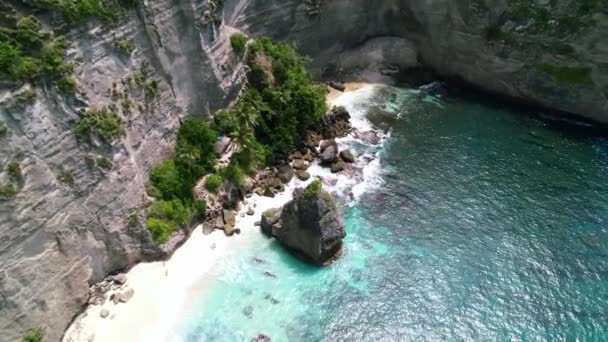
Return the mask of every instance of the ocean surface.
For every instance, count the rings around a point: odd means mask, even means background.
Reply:
[[[362,160],[358,177],[341,176],[337,184],[325,187],[340,196],[347,232],[344,255],[330,267],[318,268],[303,263],[286,252],[278,243],[256,232],[209,275],[205,295],[192,301],[174,329],[173,341],[247,341],[261,333],[277,341],[558,341],[570,340],[597,341],[608,340],[608,140],[580,129],[556,124],[505,106],[485,103],[474,96],[437,98],[413,89],[368,85],[337,100],[351,111],[355,127],[362,130],[374,127],[388,132],[380,145],[370,145],[352,138],[341,139],[340,144],[352,148]],[[318,167],[311,168],[312,173],[330,176]]]

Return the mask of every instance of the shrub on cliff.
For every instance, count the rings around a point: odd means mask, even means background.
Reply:
[[[207,178],[205,185],[206,189],[212,192],[216,192],[219,188],[222,182],[222,177],[218,175],[212,175]]]
[[[217,139],[217,135],[207,122],[197,118],[189,118],[184,121],[179,130],[178,134],[176,151],[173,157],[155,166],[150,173],[151,193],[158,197],[158,201],[151,206],[148,218],[155,219],[148,225],[157,244],[165,242],[168,235],[179,228],[188,226],[195,215],[203,217],[206,205],[202,202],[195,201],[192,192],[193,188],[198,180],[212,169],[216,161],[214,145]]]
[[[8,134],[8,129],[7,125],[1,122],[0,123],[0,139]]]
[[[241,54],[244,52],[247,41],[247,37],[241,33],[235,33],[230,36],[230,40],[231,46],[236,54]]]
[[[105,106],[99,109],[95,108],[90,108],[77,124],[74,130],[76,136],[79,141],[90,143],[92,135],[96,134],[108,143],[109,143],[123,136],[125,133],[122,120],[115,111]]]
[[[153,239],[155,243],[160,244],[165,243],[168,239],[169,236],[173,230],[166,221],[160,219],[152,218],[148,218],[146,221],[146,227],[150,232]]]
[[[36,328],[31,330],[22,338],[22,342],[42,342],[45,335],[45,333],[44,329],[40,328]]]

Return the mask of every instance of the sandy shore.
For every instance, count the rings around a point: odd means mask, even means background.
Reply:
[[[370,85],[369,83],[353,82],[349,83],[345,83],[345,91],[343,92],[340,91],[328,86],[329,92],[326,98],[326,102],[328,107],[331,108],[334,104],[335,101],[345,92],[352,92],[357,90],[365,86]]]

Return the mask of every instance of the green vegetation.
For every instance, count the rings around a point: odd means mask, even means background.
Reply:
[[[546,64],[538,64],[534,66],[538,71],[542,72],[550,76],[556,80],[563,83],[574,84],[592,84],[593,82],[591,75],[591,67],[580,67],[558,66]]]
[[[7,172],[9,176],[13,181],[17,181],[21,179],[22,177],[22,173],[20,165],[17,161],[11,161],[7,166]]]
[[[274,44],[268,37],[251,42],[248,63],[251,70],[250,78],[252,86],[247,88],[237,102],[232,108],[218,112],[214,119],[215,128],[222,133],[231,135],[242,148],[236,157],[242,169],[249,173],[257,164],[272,163],[274,158],[286,156],[307,130],[314,126],[327,110],[325,100],[326,88],[313,83],[312,76],[305,69],[306,59],[299,55],[291,44]]]
[[[75,79],[71,76],[65,76],[65,75],[59,79],[57,83],[59,91],[64,94],[75,94],[77,90],[77,84]]]
[[[490,26],[488,26],[484,31],[484,38],[489,41],[510,41],[512,38],[512,34],[508,32],[504,31],[499,27],[494,25]]]
[[[112,163],[109,159],[101,156],[98,156],[95,161],[97,165],[98,166],[103,169],[108,170],[112,169],[113,164]]]
[[[64,62],[64,56],[68,44],[63,36],[56,37],[50,32],[42,30],[37,19],[31,16],[23,17],[10,13],[0,14],[0,20],[3,24],[0,28],[0,80],[21,81],[34,80],[40,77],[55,79],[72,72],[72,66]]]
[[[144,85],[144,89],[145,95],[147,99],[151,99],[156,98],[159,94],[158,85],[159,87],[159,81],[157,80],[150,80],[149,82]]]
[[[11,198],[15,196],[18,192],[18,190],[13,184],[9,183],[0,182],[0,198],[5,199]]]
[[[94,167],[96,164],[95,158],[89,155],[86,155],[84,158],[86,165],[90,168]]]
[[[228,180],[235,184],[240,186],[244,184],[245,179],[245,175],[242,168],[237,159],[228,166],[224,168],[221,172],[223,178]]]
[[[74,131],[78,140],[82,142],[90,143],[92,134],[98,134],[105,142],[109,143],[123,136],[125,133],[122,120],[115,111],[105,106],[100,109],[91,108],[87,111],[86,115],[80,119],[76,126]]]
[[[543,49],[550,42],[550,51],[560,54],[569,54],[575,51],[564,42],[565,38],[588,30],[598,24],[594,15],[608,8],[608,0],[566,0],[562,1],[552,0],[543,3],[525,0],[508,0],[506,10],[499,12],[491,10],[495,7],[489,7],[483,0],[472,0],[471,5],[472,10],[482,16],[489,17],[491,22],[484,30],[484,37],[489,41],[500,41],[511,44],[516,43],[520,47],[536,46]]]
[[[121,106],[125,114],[129,114],[131,113],[131,109],[133,105],[133,101],[131,99],[127,98],[126,98],[121,102]]]
[[[222,182],[223,181],[221,176],[217,175],[212,175],[207,178],[205,185],[206,189],[212,192],[216,192],[219,188]]]
[[[216,134],[205,121],[195,118],[187,118],[179,129],[176,151],[172,158],[154,167],[150,175],[150,183],[148,193],[158,198],[150,209],[146,225],[151,231],[155,241],[162,244],[170,234],[178,228],[187,226],[195,215],[203,215],[205,208],[204,204],[194,200],[192,190],[197,181],[205,174],[211,171],[216,161],[216,157],[213,147],[216,140]]]
[[[0,199],[8,199],[13,197],[19,192],[19,188],[18,184],[23,178],[22,171],[20,165],[17,161],[12,161],[7,164],[6,169],[10,182],[0,182]]]
[[[114,41],[114,46],[123,53],[129,55],[134,49],[129,40],[123,39],[118,40]]]
[[[161,219],[149,217],[146,221],[146,227],[150,232],[153,239],[155,243],[160,244],[165,243],[168,239],[170,235],[175,229],[169,225],[169,223]]]
[[[57,179],[61,182],[69,186],[74,186],[75,182],[75,180],[71,172],[67,170],[61,169],[58,174]]]
[[[31,330],[22,338],[22,342],[42,342],[45,335],[45,333],[44,329],[40,328],[36,328]]]
[[[4,123],[0,122],[0,139],[8,134],[8,126]]]
[[[131,213],[128,218],[127,221],[128,226],[129,226],[133,227],[138,225],[139,221],[139,213],[140,212],[136,211],[132,213]]]
[[[64,60],[68,44],[63,36],[56,35],[51,31],[43,29],[38,19],[33,15],[23,15],[23,13],[33,13],[37,16],[48,18],[53,18],[53,26],[60,27],[64,30],[89,17],[96,17],[107,23],[113,22],[118,19],[122,7],[133,7],[137,4],[135,0],[22,0],[15,2],[0,2],[0,80],[17,82],[32,81],[48,81],[57,82],[61,92],[68,94],[76,93],[76,84],[71,76],[73,66]],[[57,19],[62,20],[66,25],[57,25]]]
[[[36,91],[33,89],[28,89],[24,91],[19,93],[15,96],[15,100],[17,105],[22,106],[26,104],[30,103],[34,100],[37,95]]]
[[[231,46],[235,53],[239,55],[243,53],[245,51],[245,47],[247,42],[247,37],[241,33],[235,33],[230,36],[230,40]]]
[[[190,224],[193,216],[204,213],[205,203],[194,201],[192,190],[200,178],[213,170],[216,160],[214,148],[218,133],[230,135],[240,148],[233,156],[230,164],[207,179],[205,186],[211,191],[217,190],[222,180],[228,180],[238,185],[243,185],[246,175],[255,171],[258,167],[274,162],[276,158],[283,158],[299,142],[306,131],[316,125],[327,109],[325,103],[326,87],[314,84],[312,77],[305,69],[306,60],[298,54],[291,44],[275,44],[269,39],[265,38],[250,43],[248,63],[253,75],[249,75],[252,85],[245,90],[233,107],[216,112],[212,125],[200,119],[187,118],[179,129],[176,151],[173,157],[154,167],[150,175],[150,184],[147,188],[148,193],[158,199],[150,208],[146,223],[156,243],[165,243],[173,231]],[[146,66],[142,65],[140,75],[134,75],[134,82],[139,86],[144,86],[149,75]],[[266,82],[256,82],[256,76],[265,78]]]
[[[319,194],[322,189],[322,184],[320,180],[315,180],[309,184],[304,191],[303,196],[304,200],[310,200],[314,198],[319,195]]]

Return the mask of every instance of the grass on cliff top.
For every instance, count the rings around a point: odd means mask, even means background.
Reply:
[[[592,84],[593,82],[591,75],[591,67],[577,67],[559,66],[547,64],[535,64],[535,69],[543,73],[548,75],[558,81],[564,83],[576,85],[577,84]]]

